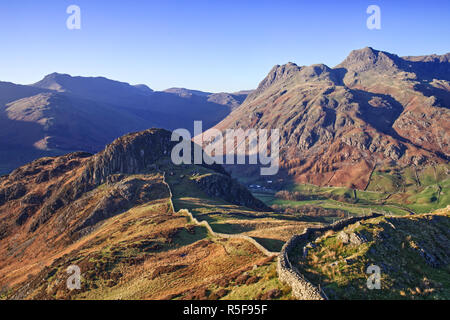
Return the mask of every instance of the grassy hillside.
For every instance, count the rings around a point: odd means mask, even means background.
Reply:
[[[161,182],[162,174],[155,172],[153,181],[150,174],[145,175],[151,185],[146,190],[157,199],[133,207],[102,222],[95,230],[51,256],[37,258],[9,273],[10,281],[0,276],[0,299],[22,298],[31,299],[229,299],[291,299],[290,288],[279,282],[275,271],[276,261],[274,257],[267,257],[251,243],[243,239],[227,239],[211,236],[205,227],[194,225],[186,215],[174,211],[167,193],[158,192],[157,183]],[[201,174],[218,174],[202,167],[188,166],[178,168],[166,167],[173,171],[165,172],[172,188],[177,209],[188,208],[209,220],[216,231],[231,233],[255,235],[256,239],[271,250],[277,250],[292,234],[303,230],[305,223],[296,221],[277,221],[273,214],[257,212],[207,196],[194,181]],[[80,290],[68,291],[66,284],[68,276],[66,270],[72,264],[80,267],[82,277]],[[95,197],[108,194],[112,186],[103,183],[89,193]],[[131,175],[125,179],[137,178],[141,175]],[[182,171],[186,178],[178,179]]]
[[[446,209],[439,213],[404,217],[381,217],[354,224],[338,232],[328,232],[311,243],[305,257],[302,248],[297,248],[291,252],[292,259],[296,262],[299,269],[312,283],[320,284],[330,299],[450,299],[450,257],[448,249],[450,244],[450,210]],[[381,271],[381,289],[368,290],[367,283],[368,276],[367,269],[369,265],[379,266]]]
[[[190,291],[179,298],[182,299],[197,299],[201,298],[231,300],[259,300],[278,299],[280,300],[293,299],[290,286],[284,284],[279,281],[276,270],[276,258],[268,258],[250,268],[243,269],[232,273],[222,279],[202,288]]]
[[[206,220],[211,226],[215,232],[230,234],[240,234],[252,237],[269,250],[272,251],[279,251],[284,243],[293,235],[303,231],[306,226],[315,224],[324,221],[289,215],[279,214],[271,212],[260,212],[241,206],[229,203],[219,198],[209,196],[197,187],[197,180],[206,175],[214,174],[209,170],[204,168],[198,168],[194,171],[188,166],[173,166],[165,169],[172,174],[167,175],[166,179],[170,186],[173,194],[173,202],[176,210],[187,209],[200,221]]]
[[[417,213],[423,213],[428,212],[445,207],[450,204],[450,165],[442,165],[430,166],[422,168],[413,167],[403,168],[380,168],[373,173],[370,181],[367,187],[367,191],[381,192],[389,196],[385,202],[394,204],[403,205]]]
[[[290,289],[278,282],[275,272],[275,260],[257,241],[270,250],[277,251],[285,241],[305,228],[306,222],[289,217],[263,211],[269,208],[253,197],[250,192],[227,176],[220,167],[189,165],[177,167],[170,162],[167,150],[171,149],[170,132],[156,129],[127,135],[117,140],[97,155],[76,153],[54,158],[44,158],[19,168],[9,175],[0,177],[0,299],[11,299],[227,299],[284,299],[290,297]],[[71,291],[67,288],[68,268],[75,265],[79,267],[81,275],[81,288]],[[189,209],[201,220],[208,220],[216,231],[239,235],[231,238],[219,234],[188,216],[186,210],[179,209]]]
[[[288,208],[291,207],[317,206],[327,209],[337,209],[345,211],[348,215],[359,215],[374,211],[397,215],[407,215],[413,213],[424,213],[443,208],[450,204],[450,165],[437,165],[423,168],[379,168],[373,172],[366,190],[358,190],[342,187],[324,187],[307,184],[291,184],[283,188],[291,192],[298,192],[301,196],[302,200],[288,200],[277,198],[274,192],[267,192],[255,191],[255,196],[270,206],[276,205]]]
[[[36,276],[30,276],[25,287],[6,288],[2,290],[3,298],[11,298],[12,293],[19,298],[23,289],[33,293],[27,299],[180,299],[184,298],[215,299],[230,297],[239,298],[255,298],[259,295],[274,298],[289,298],[289,290],[281,285],[273,273],[266,277],[261,276],[265,270],[274,266],[274,261],[268,259],[249,242],[237,239],[222,239],[210,237],[205,228],[191,225],[186,217],[173,213],[167,201],[156,201],[130,210],[107,221],[97,230],[66,250],[66,253],[44,268]],[[69,291],[66,287],[67,271],[68,265],[78,265],[82,273],[82,290]],[[246,273],[258,275],[257,281],[251,283],[243,280]],[[205,295],[195,295],[205,288],[207,289]],[[221,288],[227,291],[226,295],[217,292]],[[275,290],[275,294],[270,295],[270,290]]]

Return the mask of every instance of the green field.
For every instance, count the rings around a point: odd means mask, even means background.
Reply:
[[[287,207],[318,206],[327,209],[337,209],[342,210],[352,215],[361,215],[375,211],[387,214],[398,215],[404,215],[430,212],[450,205],[450,192],[449,165],[438,165],[426,167],[421,169],[411,168],[400,169],[396,168],[381,168],[374,172],[366,190],[358,190],[342,187],[323,187],[307,184],[292,184],[286,187],[285,190],[300,193],[302,197],[301,201],[285,200],[276,197],[275,193],[263,192],[254,192],[255,196],[270,206],[275,205]]]
[[[389,205],[364,204],[362,203],[350,204],[352,203],[343,202],[331,199],[315,200],[294,201],[288,200],[277,199],[274,195],[262,194],[254,193],[255,196],[269,205],[279,205],[285,207],[299,207],[308,205],[311,206],[319,206],[326,209],[337,209],[342,210],[346,212],[350,215],[364,215],[369,214],[374,211],[381,212],[388,214],[399,215],[405,215],[409,214],[409,211],[395,206]]]

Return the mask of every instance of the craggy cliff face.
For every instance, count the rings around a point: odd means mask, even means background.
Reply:
[[[322,64],[301,67],[291,63],[274,67],[254,92],[250,94],[244,103],[215,127],[221,130],[231,128],[280,129],[282,164],[298,182],[364,188],[374,168],[377,164],[407,166],[446,162],[450,153],[450,111],[449,54],[441,56],[401,57],[369,48],[354,51],[339,65],[332,69]]]
[[[23,262],[32,266],[34,259],[49,257],[78,241],[95,230],[109,219],[134,208],[148,204],[161,204],[160,214],[171,212],[169,201],[171,197],[170,189],[165,181],[165,176],[173,165],[170,158],[171,151],[176,142],[171,142],[171,132],[160,129],[151,129],[141,132],[129,134],[114,141],[98,154],[74,153],[59,157],[40,159],[17,169],[9,175],[0,177],[0,269],[6,273],[0,274],[0,281],[7,275],[7,266]],[[210,173],[204,177],[198,177],[195,186],[212,197],[220,198],[231,203],[264,210],[268,209],[263,203],[253,197],[249,191],[230,178],[219,165],[210,166],[206,165],[201,168]],[[195,171],[200,166],[186,165],[186,170]]]

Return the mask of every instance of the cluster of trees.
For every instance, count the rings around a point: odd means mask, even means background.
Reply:
[[[325,199],[332,199],[340,202],[353,203],[351,204],[358,202],[358,199],[352,196],[350,192],[340,195],[336,195],[329,193],[325,195],[305,195],[300,192],[296,191],[290,192],[292,191],[283,190],[276,193],[275,197],[279,199],[293,201],[318,200]]]
[[[312,198],[309,196],[303,195],[303,194],[297,191],[292,192],[285,190],[284,190],[277,192],[275,195],[276,198],[285,200],[294,201],[298,201],[309,200]]]

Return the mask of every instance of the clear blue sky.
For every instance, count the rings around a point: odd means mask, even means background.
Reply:
[[[450,0],[417,1],[413,0],[365,1],[350,0],[330,1],[321,0],[311,1],[296,0],[292,1],[249,1],[243,0],[175,1],[167,0],[153,1],[131,0],[125,1],[77,0],[31,1],[15,0],[0,2],[0,80],[24,84],[36,82],[48,73],[57,72],[88,76],[102,76],[135,84],[144,83],[157,91],[176,86],[215,92],[255,88],[273,66],[291,61],[301,65],[324,63],[332,67],[344,59],[351,50],[368,46],[402,55],[441,54],[450,51]],[[67,30],[66,25],[66,8],[73,3],[81,7],[82,30]],[[382,30],[366,29],[367,8],[371,3],[381,7]]]

